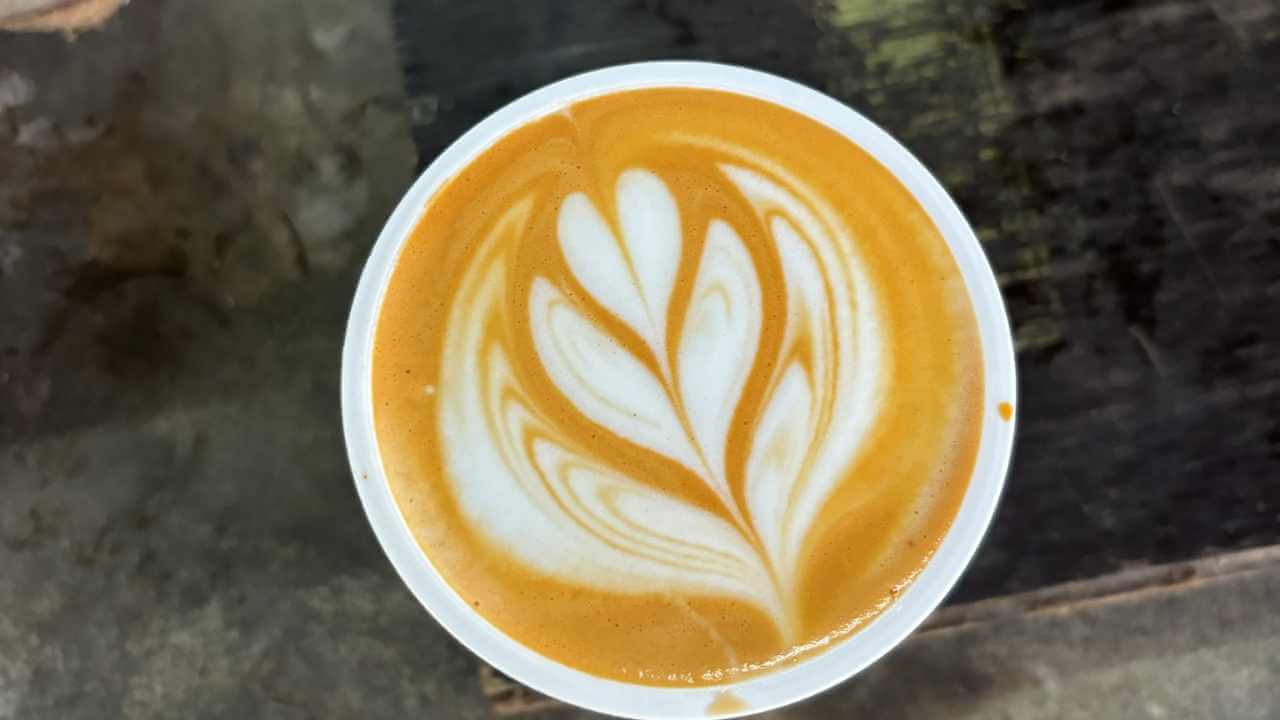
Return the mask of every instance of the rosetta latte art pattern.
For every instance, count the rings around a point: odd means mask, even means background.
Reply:
[[[529,290],[529,327],[544,371],[573,407],[606,431],[677,461],[704,482],[720,501],[720,514],[690,506],[616,467],[592,448],[579,446],[557,432],[556,419],[536,411],[515,379],[504,343],[486,333],[487,321],[504,313],[508,254],[484,251],[464,282],[448,325],[439,413],[450,468],[464,512],[526,563],[569,580],[628,592],[663,587],[682,593],[724,593],[752,601],[770,614],[785,638],[795,640],[791,612],[796,556],[814,512],[858,451],[857,437],[874,418],[881,347],[873,298],[863,290],[850,241],[817,196],[799,184],[787,188],[748,167],[725,164],[720,169],[768,226],[784,273],[787,308],[783,345],[771,363],[766,402],[756,425],[739,497],[733,492],[725,457],[727,435],[741,392],[757,359],[762,322],[762,283],[737,231],[720,218],[709,223],[687,310],[677,320],[670,308],[683,242],[678,204],[660,177],[643,169],[627,169],[616,181],[617,222],[611,225],[582,193],[569,194],[558,211],[557,236],[564,259],[587,296],[579,297],[539,276]],[[643,363],[579,311],[588,302],[598,303],[642,339],[649,356]],[[531,200],[514,205],[493,232],[521,232]],[[512,512],[527,520],[511,524]]]
[[[981,429],[981,354],[967,291],[943,239],[913,198],[891,174],[847,139],[804,117],[753,98],[711,91],[667,89],[615,93],[582,101],[516,129],[474,158],[433,197],[399,257],[380,310],[372,375],[376,433],[386,475],[403,517],[434,567],[464,601],[498,629],[541,654],[592,674],[649,685],[701,685],[771,670],[832,646],[888,607],[934,553],[965,493]]]

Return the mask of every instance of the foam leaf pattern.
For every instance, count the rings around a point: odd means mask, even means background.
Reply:
[[[681,397],[693,436],[705,460],[714,484],[727,486],[725,454],[729,425],[756,356],[762,322],[761,289],[753,262],[737,233],[725,222],[716,219],[709,226],[677,352],[677,374]]]
[[[697,472],[702,467],[699,457],[680,428],[680,423],[664,386],[639,360],[588,320],[563,293],[543,277],[533,283],[529,301],[530,326],[536,349],[545,369],[558,389],[587,417],[621,437],[665,455]]]
[[[673,288],[686,252],[679,207],[667,186],[651,171],[633,168],[618,175],[613,206],[602,211],[583,193],[568,194],[557,210],[557,239],[564,262],[585,296],[540,275],[528,286],[527,325],[541,370],[569,405],[552,411],[532,400],[513,369],[509,340],[487,334],[475,317],[500,317],[508,306],[503,233],[519,233],[529,222],[533,200],[517,203],[483,244],[451,310],[440,385],[442,441],[460,507],[475,525],[525,564],[556,577],[621,592],[725,595],[753,603],[773,617],[784,637],[794,632],[795,560],[813,516],[851,462],[874,415],[879,358],[876,316],[846,237],[816,193],[776,169],[763,173],[726,163],[719,170],[756,213],[785,281],[780,347],[776,357],[760,359],[765,297],[757,263],[736,229],[723,219],[710,220],[695,266],[684,270],[692,282],[685,307],[672,309]],[[697,507],[652,485],[561,429],[557,412],[574,412],[601,429],[684,466],[720,499],[722,513]],[[739,477],[730,478],[727,456],[731,423],[741,415],[751,428]],[[610,324],[593,321],[601,308],[620,320],[643,341],[649,356],[628,339],[611,336]],[[764,392],[758,403],[744,407],[742,395],[754,368],[762,368]]]
[[[584,193],[572,193],[563,202],[557,219],[558,235],[564,257],[574,276],[601,305],[624,321],[648,344],[660,361],[665,358],[665,318],[679,263],[682,242],[676,201],[659,178],[645,170],[628,170],[620,176],[615,191],[621,237],[616,237],[605,220]]]
[[[440,423],[450,475],[467,480],[453,485],[458,503],[479,529],[525,565],[551,575],[618,592],[657,592],[736,597],[780,616],[783,611],[764,564],[737,527],[717,515],[681,501],[617,470],[559,432],[556,419],[542,413],[522,386],[505,343],[493,337],[474,317],[491,317],[504,311],[507,267],[497,249],[504,234],[517,231],[528,220],[529,203],[518,203],[498,223],[482,247],[474,269],[463,278],[458,302],[450,311],[446,353],[440,388]],[[546,320],[536,333],[553,346],[538,348],[541,356],[566,365],[553,371],[568,378],[576,371],[608,369],[610,385],[634,388],[642,398],[663,396],[655,376],[628,354],[619,355],[609,339],[591,326],[562,292],[544,279],[531,288],[531,313]],[[590,407],[603,396],[599,388],[584,381],[570,399],[577,408]],[[631,410],[649,415],[654,427],[670,423],[671,405],[662,402]],[[681,452],[664,446],[664,455]]]

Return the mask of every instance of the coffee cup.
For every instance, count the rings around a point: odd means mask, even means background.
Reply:
[[[1004,480],[1012,448],[1016,383],[1011,334],[994,275],[969,224],[933,176],[893,138],[855,111],[814,90],[768,74],[732,66],[693,62],[649,62],[604,69],[565,79],[524,96],[482,121],[441,154],[409,189],[380,234],[361,277],[351,311],[343,350],[342,403],[345,437],[356,486],[370,524],[397,572],[421,604],[459,641],[487,663],[534,690],[583,708],[625,717],[730,717],[767,710],[804,699],[852,676],[896,646],[931,613],[956,583],[990,523]],[[876,160],[908,191],[944,239],[972,305],[982,364],[980,437],[967,486],[942,540],[922,568],[869,623],[825,650],[773,670],[695,687],[667,687],[619,681],[591,674],[550,659],[503,633],[450,585],[422,549],[406,521],[389,482],[374,423],[373,364],[376,325],[399,255],[429,202],[442,187],[505,134],[577,102],[621,92],[656,88],[693,88],[722,91],[759,99],[801,114],[844,136]]]

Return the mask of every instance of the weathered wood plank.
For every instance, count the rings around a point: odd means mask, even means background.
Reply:
[[[398,30],[407,88],[416,101],[415,137],[424,163],[480,117],[527,90],[571,73],[613,63],[652,58],[689,57],[741,63],[796,78],[850,103],[896,134],[936,172],[971,218],[999,275],[1015,328],[1021,375],[1021,433],[1005,499],[991,535],[954,599],[972,600],[1108,572],[1132,563],[1169,561],[1280,541],[1280,93],[1280,6],[1266,0],[1166,1],[1139,3],[912,0],[908,2],[731,3],[538,0],[524,3],[400,3]]]

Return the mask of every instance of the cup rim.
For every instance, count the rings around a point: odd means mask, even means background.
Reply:
[[[1010,462],[1017,414],[1005,421],[995,409],[1000,402],[1017,408],[1014,350],[1008,320],[993,271],[968,221],[934,176],[892,136],[859,113],[825,94],[774,75],[733,65],[688,61],[655,61],[620,65],[575,75],[535,90],[494,112],[455,141],[428,166],[405,193],[378,236],[359,279],[347,325],[342,354],[341,399],[344,436],[357,493],[376,537],[398,574],[417,600],[450,634],[483,661],[538,692],[576,706],[621,717],[707,717],[713,702],[728,690],[744,707],[712,716],[733,717],[770,710],[808,698],[857,674],[904,640],[944,600],[973,556],[993,518]],[[422,214],[430,197],[449,179],[506,133],[565,105],[598,95],[653,87],[683,87],[722,90],[757,98],[794,110],[841,133],[885,166],[910,192],[938,228],[961,271],[978,324],[984,368],[983,427],[973,474],[959,509],[939,548],[906,590],[872,622],[823,653],[772,672],[721,685],[690,688],[651,687],[596,677],[545,657],[502,633],[456,594],[431,563],[401,515],[386,478],[374,432],[371,381],[374,330],[385,292],[401,248]]]

